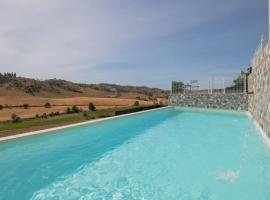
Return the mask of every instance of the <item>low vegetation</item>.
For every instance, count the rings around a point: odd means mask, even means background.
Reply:
[[[28,109],[29,108],[29,104],[24,104],[21,106],[25,109]]]
[[[137,106],[135,107],[139,106],[140,106],[140,105],[139,101],[135,101],[134,104],[134,106]]]
[[[95,103],[90,102],[88,107],[89,109],[89,111],[95,111],[96,109],[95,105],[93,104]]]
[[[44,106],[46,108],[51,108],[51,104],[48,102],[46,102]]]
[[[161,98],[168,99],[169,91],[164,90],[156,88],[141,87],[135,86],[124,86],[112,84],[82,84],[74,83],[69,81],[57,79],[52,79],[41,81],[41,80],[22,77],[18,77],[15,73],[0,73],[0,96],[21,96],[25,95],[29,96],[50,97],[54,98],[57,97],[71,97],[86,96],[112,98],[123,98],[143,100],[156,100],[157,98]]]
[[[16,123],[21,121],[21,118],[14,113],[11,115],[11,119],[13,123]]]
[[[16,77],[16,73],[2,73],[4,74],[0,73],[0,84],[5,83],[11,82],[15,80],[17,76]]]
[[[17,114],[12,114],[10,122],[4,122],[0,123],[0,137],[2,137],[21,133],[31,131],[38,130],[55,127],[63,125],[71,124],[79,122],[82,122],[95,119],[115,116],[115,112],[120,110],[134,108],[139,108],[134,106],[131,106],[123,108],[117,108],[98,110],[92,111],[74,112],[72,110],[69,106],[69,111],[65,114],[61,114],[57,112],[52,113],[48,114],[45,113],[41,115],[36,114],[35,118],[25,120],[20,118]]]
[[[82,109],[75,105],[74,105],[70,108],[71,107],[67,107],[66,112],[66,114],[77,113],[83,112],[82,111]]]

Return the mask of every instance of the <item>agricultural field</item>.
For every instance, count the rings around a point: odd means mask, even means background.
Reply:
[[[52,112],[57,112],[62,113],[66,112],[67,108],[75,105],[85,111],[88,110],[88,106],[89,102],[93,102],[98,110],[102,109],[117,108],[132,106],[135,101],[139,101],[140,105],[144,106],[145,105],[150,105],[154,103],[153,101],[145,101],[133,99],[111,98],[100,98],[82,97],[60,98],[48,98],[29,96],[0,96],[0,103],[4,108],[0,110],[0,121],[10,120],[11,115],[14,113],[22,118],[28,118],[35,117],[36,114],[41,115],[44,113],[48,114]],[[45,108],[45,103],[49,103],[51,105],[49,108]],[[27,104],[27,110],[22,105]]]

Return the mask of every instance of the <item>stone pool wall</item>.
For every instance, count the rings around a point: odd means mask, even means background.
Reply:
[[[170,96],[170,105],[175,106],[187,107],[208,108],[218,109],[231,110],[239,110],[244,111],[248,109],[247,95],[241,93],[221,94],[223,93],[206,94],[192,93],[190,94],[174,94]]]
[[[257,50],[252,61],[252,72],[248,79],[249,83],[249,88],[247,89],[251,92],[248,96],[249,103],[248,108],[251,113],[260,125],[265,132],[270,136],[270,41],[266,44],[261,43],[261,44]]]

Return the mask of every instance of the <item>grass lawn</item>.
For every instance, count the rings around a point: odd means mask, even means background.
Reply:
[[[137,107],[135,106],[131,106],[127,107],[106,109],[93,111],[87,111],[85,116],[84,112],[79,113],[67,114],[45,118],[38,118],[26,120],[24,120],[20,122],[12,123],[14,122],[0,122],[0,137],[3,137],[18,134],[24,133],[26,132],[40,130],[50,128],[77,123],[86,121],[98,118],[103,118],[108,117],[115,116],[115,111],[119,110],[123,110]],[[142,107],[149,107],[147,106],[139,106]]]
[[[32,131],[45,129],[65,125],[81,122],[87,121],[87,120],[95,118],[101,118],[105,117],[114,116],[115,114],[114,110],[118,110],[116,109],[107,109],[105,110],[100,110],[88,112],[87,111],[88,115],[87,117],[83,116],[83,113],[71,114],[67,114],[59,116],[49,117],[46,119],[39,118],[27,121],[25,121],[14,123],[10,122],[0,123],[0,137],[3,137],[22,133]]]

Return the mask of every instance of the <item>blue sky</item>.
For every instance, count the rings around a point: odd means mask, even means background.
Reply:
[[[252,56],[259,43],[261,34],[268,35],[268,26],[267,0],[46,0],[0,0],[0,71],[12,71],[24,76],[43,79],[52,78],[58,78],[70,80],[75,82],[94,83],[106,82],[127,85],[144,85],[154,87],[169,88],[171,80],[208,79],[212,77],[227,77],[236,76],[240,70],[249,67]]]

